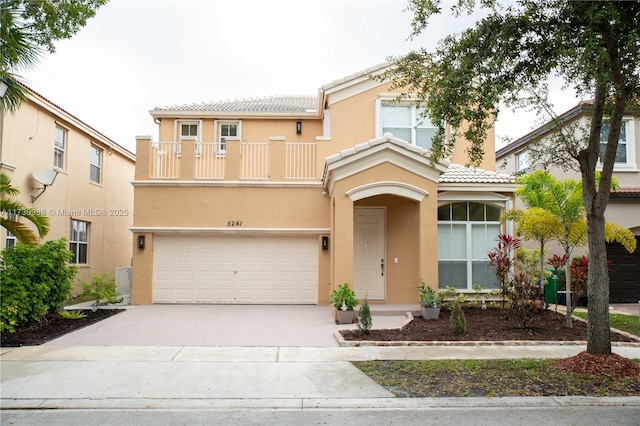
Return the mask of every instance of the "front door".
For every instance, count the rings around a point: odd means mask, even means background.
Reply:
[[[354,289],[358,298],[362,299],[366,297],[370,300],[385,300],[385,277],[386,273],[385,250],[385,208],[366,208],[354,208]]]

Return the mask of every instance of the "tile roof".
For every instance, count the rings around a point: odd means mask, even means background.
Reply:
[[[473,183],[506,184],[514,184],[516,178],[515,176],[479,169],[470,168],[459,164],[451,164],[448,168],[446,172],[439,177],[439,183]]]
[[[197,103],[159,107],[154,108],[155,111],[169,110],[170,111],[194,111],[217,112],[256,112],[279,113],[299,113],[312,112],[317,110],[317,96],[296,95],[294,96],[274,96],[258,98]]]
[[[611,191],[610,195],[611,199],[640,199],[640,187],[618,187],[615,191]]]

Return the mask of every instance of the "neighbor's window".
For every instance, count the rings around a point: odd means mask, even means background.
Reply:
[[[526,171],[529,167],[530,166],[529,153],[528,151],[523,151],[517,154],[516,153],[517,168],[516,172],[522,172]]]
[[[9,248],[15,246],[17,242],[17,240],[16,236],[9,231],[7,230],[5,241],[5,248]],[[18,216],[14,213],[8,213],[7,218],[8,220],[12,221],[16,221],[18,220]]]
[[[488,289],[497,288],[498,284],[493,269],[489,266],[487,253],[496,245],[496,238],[501,231],[500,219],[502,208],[494,205],[475,202],[456,202],[439,206],[438,211],[438,262],[439,288],[443,289],[449,286],[465,290],[471,290],[473,284],[478,284],[483,288]]]
[[[627,164],[628,155],[627,148],[628,150],[627,135],[627,122],[623,121],[621,124],[619,139],[616,153],[615,162],[617,164]],[[608,139],[610,128],[610,124],[603,121],[600,133],[600,162],[604,160],[604,155]]]
[[[72,219],[71,224],[69,248],[73,255],[71,261],[74,264],[88,264],[88,241],[89,223],[82,221]]]
[[[54,167],[63,170],[65,169],[65,161],[67,141],[67,131],[57,125],[55,130],[54,153]]]
[[[424,149],[430,149],[432,145],[432,138],[437,132],[437,127],[426,118],[422,117],[425,108],[413,105],[391,104],[382,103],[381,108],[380,120],[381,126],[381,134],[388,132],[392,133],[395,137],[416,145]]]
[[[102,150],[92,145],[90,148],[90,181],[97,183],[101,183],[102,159]]]

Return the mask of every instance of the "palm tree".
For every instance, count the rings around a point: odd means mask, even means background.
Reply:
[[[573,179],[568,179],[560,181],[546,171],[539,170],[518,178],[517,183],[524,185],[515,192],[524,202],[528,209],[521,211],[509,212],[505,217],[512,218],[518,226],[518,232],[526,238],[540,241],[542,254],[546,240],[555,240],[563,247],[567,261],[565,265],[566,289],[567,293],[566,304],[567,309],[566,320],[566,327],[572,328],[571,307],[571,288],[570,257],[574,247],[587,244],[587,220],[582,195],[582,185],[580,181]],[[614,223],[606,223],[605,230],[605,237],[608,242],[615,241],[619,242],[630,252],[635,251],[636,241],[634,236],[628,229]],[[541,262],[541,269],[545,264]]]
[[[0,112],[13,112],[17,110],[22,100],[26,98],[26,89],[19,84],[19,76],[13,72],[31,68],[38,62],[43,50],[37,43],[32,27],[27,24],[21,16],[22,9],[18,1],[2,1],[0,5],[0,48],[2,52],[0,56],[0,79],[9,87],[5,95],[0,98]]]
[[[22,243],[32,246],[37,246],[39,243],[39,239],[29,226],[16,220],[19,217],[29,220],[36,228],[40,238],[44,237],[49,230],[49,217],[39,214],[35,209],[30,209],[12,197],[19,194],[19,190],[12,185],[9,177],[5,173],[0,173],[0,211],[2,215],[0,218],[0,225],[13,234]]]

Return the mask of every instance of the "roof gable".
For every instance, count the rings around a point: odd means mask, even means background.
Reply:
[[[421,148],[394,137],[388,132],[383,136],[341,151],[326,158],[323,179],[323,183],[331,192],[336,182],[376,166],[383,163],[390,163],[433,182],[437,182],[439,175],[447,170],[448,160],[442,160],[431,166],[427,151]]]

